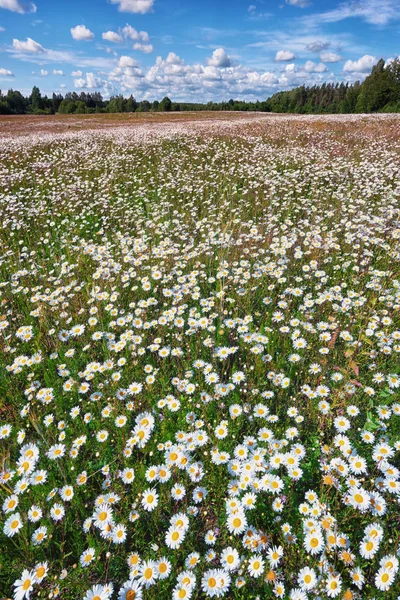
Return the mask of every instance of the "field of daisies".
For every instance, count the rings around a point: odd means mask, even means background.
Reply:
[[[208,598],[310,600],[398,600],[400,587],[400,120],[390,116],[289,117],[253,116],[126,124],[57,132],[38,128],[27,135],[3,135],[0,151],[0,596],[17,600],[43,598],[67,600],[204,600]]]

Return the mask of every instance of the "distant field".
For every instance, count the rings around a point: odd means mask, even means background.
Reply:
[[[228,121],[234,123],[255,121],[260,124],[264,121],[269,122],[278,120],[283,123],[291,122],[294,130],[304,122],[309,126],[318,130],[334,128],[347,129],[352,122],[363,128],[387,127],[396,138],[396,128],[399,124],[400,119],[398,115],[383,114],[375,115],[328,115],[324,116],[314,115],[286,115],[270,113],[206,111],[197,112],[150,113],[127,113],[83,115],[63,115],[59,114],[50,116],[28,115],[16,115],[8,116],[0,115],[0,137],[7,136],[17,136],[38,133],[57,133],[119,127],[127,127],[141,125],[172,124],[183,124]]]
[[[399,598],[400,509],[400,115],[302,116],[200,112],[196,113],[0,117],[0,580],[0,597],[76,600],[285,599],[395,600]]]
[[[200,112],[152,113],[128,113],[81,115],[63,115],[59,114],[50,116],[28,115],[18,115],[6,116],[0,115],[0,135],[17,135],[42,131],[60,132],[69,130],[94,129],[109,127],[145,124],[195,122],[213,119],[232,120],[245,119],[255,115],[259,116],[259,113],[212,112]]]

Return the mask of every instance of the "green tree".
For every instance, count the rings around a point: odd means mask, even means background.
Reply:
[[[118,96],[111,97],[107,109],[108,112],[113,113],[120,113],[125,112],[125,101],[122,95],[118,95]]]
[[[87,112],[87,108],[85,103],[83,101],[79,100],[76,104],[75,113],[78,114],[84,114]]]
[[[59,113],[64,114],[71,114],[75,111],[76,105],[76,103],[71,100],[64,98],[60,104],[58,110]]]
[[[26,98],[24,98],[20,92],[16,90],[10,89],[7,94],[6,99],[6,103],[10,111],[17,114],[23,114],[27,112],[28,103]]]
[[[42,99],[41,95],[40,90],[37,86],[33,86],[31,94],[30,97],[30,101],[32,112],[37,112],[42,108],[41,103],[42,105]]]
[[[162,100],[159,106],[159,111],[164,112],[168,112],[171,110],[172,104],[171,100],[166,96],[162,99]]]
[[[126,107],[125,105],[126,112],[135,112],[138,106],[138,105],[135,98],[131,95],[126,102]]]

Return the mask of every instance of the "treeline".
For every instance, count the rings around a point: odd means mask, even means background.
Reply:
[[[385,62],[382,58],[372,69],[371,73],[362,83],[358,82],[351,85],[347,84],[326,84],[310,87],[301,86],[289,91],[276,93],[266,101],[267,110],[272,112],[308,114],[313,113],[360,113],[383,112],[400,112],[400,62],[398,58],[385,67]]]
[[[149,112],[192,111],[210,110],[215,111],[227,110],[246,111],[267,111],[266,101],[262,102],[246,102],[232,99],[226,102],[210,102],[206,104],[196,103],[172,102],[167,96],[160,101],[156,100],[152,102],[145,100],[138,102],[132,95],[127,99],[121,95],[113,96],[108,100],[104,100],[100,92],[88,93],[82,91],[79,95],[75,92],[68,92],[65,96],[53,93],[52,97],[42,96],[39,88],[35,86],[30,96],[25,97],[18,91],[10,89],[5,95],[0,90],[0,114],[53,114],[57,113],[66,114],[116,113]]]
[[[382,58],[372,69],[371,74],[361,83],[357,81],[353,84],[346,83],[327,83],[311,87],[301,86],[288,91],[278,92],[265,101],[249,102],[231,99],[226,102],[191,103],[185,102],[173,102],[166,96],[160,102],[156,100],[152,102],[145,100],[138,102],[132,95],[128,98],[118,95],[105,100],[99,92],[87,93],[68,92],[65,96],[53,93],[51,97],[43,96],[36,85],[28,97],[23,96],[20,92],[11,89],[4,95],[0,90],[0,114],[79,114],[102,113],[192,111],[251,111],[306,114],[335,113],[400,112],[400,60],[396,59],[386,66]]]

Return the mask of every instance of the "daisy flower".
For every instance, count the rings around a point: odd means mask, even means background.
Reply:
[[[257,578],[261,576],[264,570],[265,563],[263,559],[260,555],[254,555],[249,558],[248,567],[247,567],[249,574],[253,577]]]
[[[35,576],[34,571],[29,571],[25,569],[22,573],[20,578],[14,582],[14,600],[21,600],[30,598],[30,594],[33,590],[33,586],[37,581]]]
[[[158,495],[155,489],[153,488],[147,488],[143,493],[141,503],[144,509],[145,510],[149,512],[153,511],[157,506],[158,504]]]

